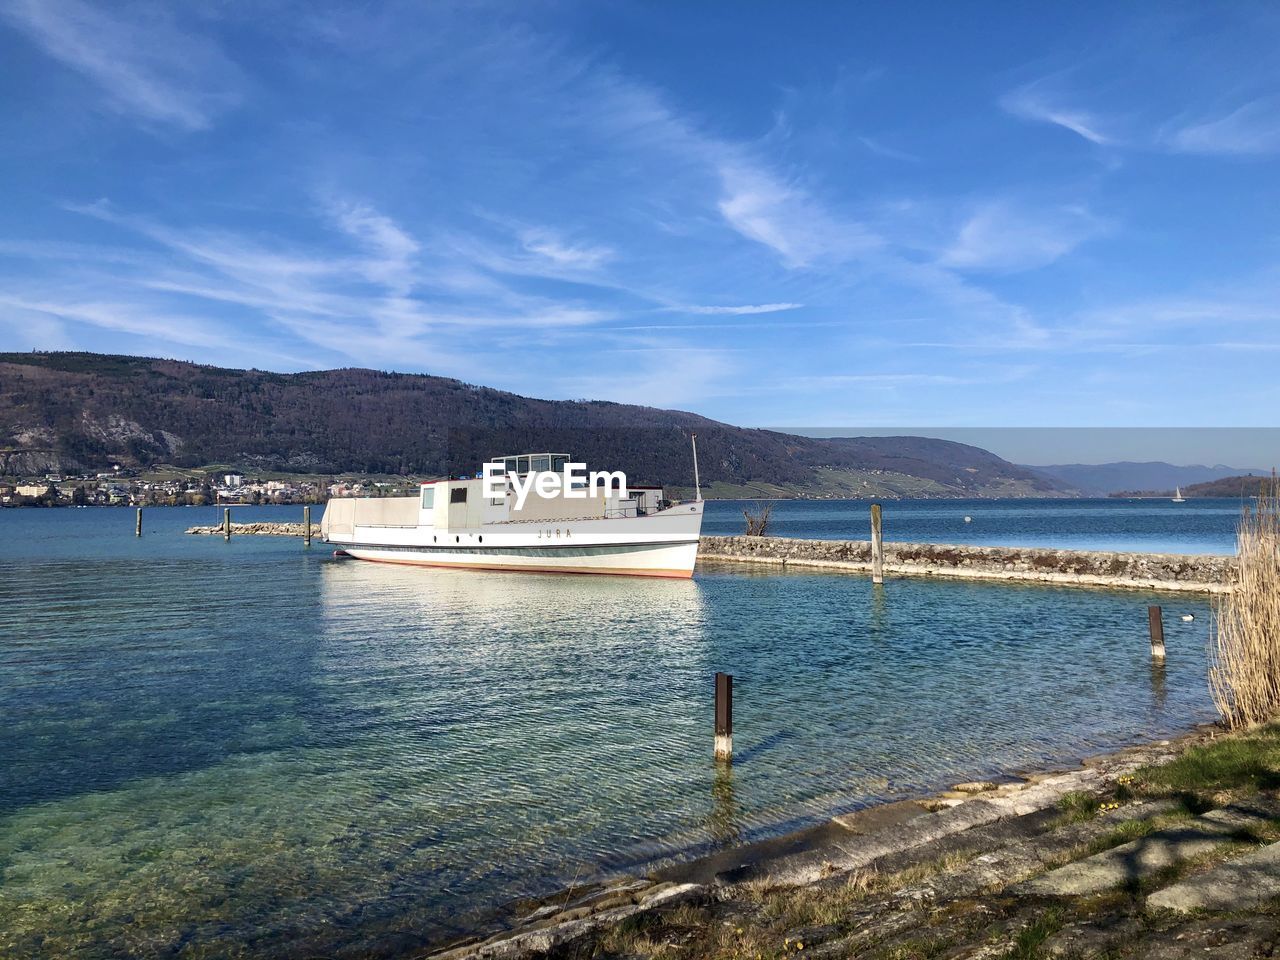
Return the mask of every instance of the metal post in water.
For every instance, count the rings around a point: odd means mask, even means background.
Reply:
[[[311,543],[311,507],[308,505],[304,507],[304,544],[309,547]]]
[[[872,576],[873,584],[884,584],[883,563],[882,508],[880,504],[874,503],[870,506],[871,526],[871,544]]]
[[[1151,649],[1151,656],[1155,659],[1161,660],[1165,659],[1166,653],[1162,614],[1162,608],[1157,605],[1150,605],[1148,609],[1149,621],[1149,630]]]
[[[223,525],[224,540],[229,541],[231,537],[231,528],[230,507],[224,508]]]
[[[140,537],[142,536],[143,524],[143,511],[141,507],[138,507],[136,514],[136,521],[135,536]]]
[[[715,673],[715,759],[718,761],[731,762],[733,750],[732,737],[732,696],[733,676],[726,673],[719,672]]]

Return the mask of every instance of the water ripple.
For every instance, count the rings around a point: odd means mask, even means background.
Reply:
[[[28,513],[0,518],[4,558],[20,557],[28,574],[0,584],[0,843],[0,955],[17,957],[393,955],[445,934],[513,897],[546,891],[596,868],[620,869],[775,833],[874,801],[1061,760],[1176,729],[1208,714],[1203,664],[1208,614],[1201,602],[1167,596],[1169,663],[1154,671],[1145,652],[1146,594],[903,580],[878,589],[859,576],[706,569],[692,582],[465,573],[333,561],[290,541],[182,537],[192,511],[157,511],[140,543],[113,526],[122,511]],[[735,674],[736,762],[729,771],[710,763],[711,675],[718,669]],[[1190,625],[1174,619],[1173,611],[1198,614]]]

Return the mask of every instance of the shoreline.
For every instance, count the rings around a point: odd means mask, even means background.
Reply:
[[[436,960],[507,960],[540,955],[635,920],[641,915],[683,904],[715,903],[753,885],[797,889],[818,885],[834,874],[972,829],[1051,810],[1069,795],[1111,788],[1140,767],[1168,763],[1190,747],[1213,741],[1227,732],[1217,721],[1195,723],[1169,737],[1135,742],[1099,753],[1081,755],[1074,767],[1063,763],[955,785],[949,790],[876,802],[773,837],[739,843],[682,861],[675,853],[642,872],[598,871],[596,879],[575,883],[545,895],[521,898],[494,907],[473,933],[448,939],[408,955]]]
[[[1229,592],[1236,565],[1235,556],[1170,554],[904,542],[885,542],[883,573],[897,576],[928,577],[1073,586],[1219,594]],[[865,574],[872,573],[872,546],[870,541],[822,540],[776,537],[727,537],[703,536],[698,561],[747,563],[818,568]]]

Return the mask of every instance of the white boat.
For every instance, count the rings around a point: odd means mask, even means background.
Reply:
[[[1171,498],[1171,502],[1177,503],[1181,503],[1186,502],[1180,491],[1180,487],[1176,486],[1175,489],[1175,496]]]
[[[564,466],[572,461],[568,454],[543,453],[494,458],[489,469],[506,487],[503,497],[487,498],[482,477],[423,482],[418,496],[391,498],[335,498],[328,501],[321,523],[321,537],[345,555],[371,561],[488,570],[603,574],[690,578],[696,561],[704,505],[700,498],[684,503],[669,501],[661,487],[630,487],[624,497],[616,490],[574,485],[575,495],[544,495],[531,486],[522,505],[515,490],[515,480],[524,485],[547,473],[564,476]]]

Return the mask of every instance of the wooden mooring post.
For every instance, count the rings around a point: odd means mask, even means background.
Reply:
[[[137,508],[136,516],[135,537],[142,537],[143,525],[143,508]]]
[[[732,733],[732,700],[733,676],[726,673],[716,672],[715,677],[715,757],[717,761],[731,762],[733,750]]]
[[[304,545],[310,547],[312,537],[311,530],[311,507],[308,505],[304,507]]]
[[[1151,656],[1158,660],[1164,660],[1166,655],[1162,612],[1162,608],[1157,605],[1150,605],[1148,609],[1149,621],[1149,632],[1151,648]]]
[[[231,523],[230,508],[224,508],[223,524],[222,522],[224,538],[228,542],[231,537]]]
[[[882,509],[880,504],[874,503],[870,506],[871,528],[871,548],[872,576],[873,584],[884,584],[883,570],[884,558],[882,524]]]

